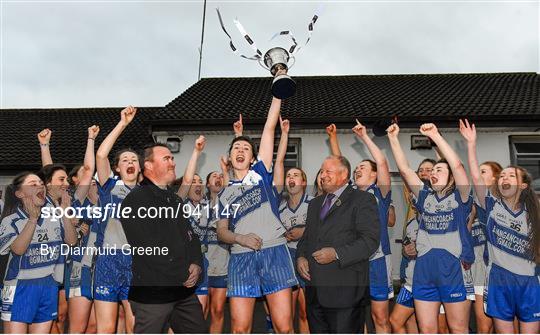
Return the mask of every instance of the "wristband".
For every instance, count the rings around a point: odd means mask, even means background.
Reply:
[[[40,146],[44,147],[48,147],[50,145],[47,143],[40,143]]]

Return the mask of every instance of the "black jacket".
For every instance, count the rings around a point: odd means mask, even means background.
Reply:
[[[122,203],[123,208],[131,207],[130,217],[120,219],[130,247],[167,248],[167,256],[163,253],[160,255],[154,252],[132,255],[132,270],[133,276],[128,299],[143,303],[164,303],[181,299],[193,293],[195,288],[188,289],[181,284],[190,276],[188,271],[190,264],[196,264],[202,267],[202,256],[200,243],[198,238],[183,215],[181,199],[171,190],[160,188],[146,178],[128,194]],[[144,215],[155,214],[147,211],[150,207],[162,212],[159,218],[148,218]],[[165,208],[172,208],[166,215]],[[143,212],[138,212],[141,207]]]
[[[306,281],[306,298],[308,302],[312,299],[317,299],[323,307],[334,308],[349,308],[359,305],[366,294],[369,283],[369,258],[378,247],[380,241],[378,208],[375,197],[369,193],[348,186],[336,201],[323,221],[320,220],[320,212],[326,195],[314,198],[309,204],[305,231],[298,245],[297,256],[308,258],[311,281]],[[318,264],[311,254],[324,247],[333,247],[340,259],[325,265]]]

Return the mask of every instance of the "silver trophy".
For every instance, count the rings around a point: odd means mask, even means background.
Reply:
[[[263,58],[259,58],[259,64],[264,68],[270,71],[270,72],[274,78],[271,90],[274,97],[281,99],[285,99],[294,95],[296,91],[296,82],[291,77],[287,75],[287,71],[295,64],[295,56],[289,55],[288,51],[280,47],[275,47],[266,52]],[[294,61],[288,66],[290,60]]]
[[[253,50],[254,54],[250,57],[240,53],[238,49],[234,46],[231,35],[227,31],[224,25],[219,9],[216,8],[218,16],[222,29],[229,39],[229,46],[233,52],[243,58],[258,61],[261,66],[269,71],[274,77],[272,85],[272,93],[274,97],[281,99],[285,99],[294,95],[296,91],[296,83],[291,77],[287,75],[288,70],[295,64],[295,60],[294,53],[301,49],[296,40],[290,31],[281,31],[274,35],[271,40],[278,36],[288,36],[294,44],[287,50],[281,47],[273,47],[264,54],[260,51],[253,40],[238,20],[233,20],[238,30]],[[304,45],[306,45],[310,40],[314,25],[318,18],[318,14],[315,14],[308,25],[308,37]],[[289,63],[292,59],[292,64]]]

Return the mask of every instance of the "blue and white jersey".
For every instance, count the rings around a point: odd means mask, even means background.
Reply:
[[[183,208],[185,213],[192,213],[187,219],[193,231],[199,238],[201,245],[208,245],[208,215],[207,211],[209,210],[206,199],[203,199],[200,203],[196,204],[189,199],[184,201],[184,206],[188,206],[190,208]]]
[[[98,180],[98,188],[99,200],[103,214],[103,220],[101,220],[99,232],[97,238],[96,245],[104,248],[121,249],[123,244],[127,244],[127,239],[121,224],[119,215],[121,203],[132,189],[123,182],[119,176],[113,175],[111,172],[111,175],[107,181],[102,186]]]
[[[489,265],[494,264],[515,274],[526,276],[540,276],[540,266],[531,261],[528,251],[530,243],[529,235],[530,231],[528,220],[527,210],[522,206],[521,210],[516,213],[511,210],[502,200],[495,197],[488,192],[485,202],[485,214],[487,219],[486,228],[487,247],[489,255]]]
[[[284,227],[288,230],[290,230],[296,227],[305,227],[306,223],[308,206],[313,197],[309,196],[305,191],[297,207],[293,209],[289,206],[288,201],[283,201],[280,206],[279,212],[281,221]],[[297,249],[298,241],[289,241],[287,243],[289,248]]]
[[[403,256],[404,261],[405,265],[405,274],[404,278],[405,282],[405,286],[409,292],[412,292],[412,288],[414,269],[416,260],[407,258],[408,257]],[[419,226],[418,220],[416,218],[412,218],[406,225],[405,236],[409,238],[411,241],[416,243]]]
[[[53,221],[52,215],[50,218],[40,218],[37,223],[32,239],[26,251],[23,255],[17,255],[11,252],[11,245],[27,224],[29,217],[27,213],[19,207],[16,212],[2,220],[0,227],[0,254],[4,255],[9,254],[9,258],[3,285],[16,285],[17,280],[35,279],[42,278],[52,275],[57,282],[62,283],[65,257],[61,256],[60,250],[64,239],[64,231],[61,218]],[[52,200],[48,197],[44,207],[54,207]]]
[[[209,207],[205,214],[208,215],[208,226],[207,235],[208,247],[207,258],[209,262],[208,269],[208,276],[225,276],[228,272],[228,264],[230,256],[229,245],[219,241],[217,234],[217,223],[219,220],[218,212],[216,210],[216,203],[208,200]],[[217,197],[215,201],[217,202]]]
[[[254,233],[263,239],[263,248],[286,243],[286,241],[283,235],[285,230],[279,218],[279,196],[273,184],[273,176],[272,171],[267,171],[263,161],[257,161],[250,169],[247,175],[241,180],[231,180],[228,186],[219,194],[219,205],[220,219],[229,219],[229,229],[238,234],[245,234]],[[252,251],[237,244],[233,244],[231,251],[233,253]]]
[[[389,209],[391,202],[391,192],[390,190],[386,196],[387,197],[383,197],[380,189],[376,184],[371,184],[365,191],[374,195],[376,199],[378,207],[380,228],[380,243],[378,248],[370,258],[372,260],[391,254],[390,244],[388,232],[388,223]]]
[[[419,192],[418,198],[413,198],[413,203],[421,216],[417,240],[417,244],[418,258],[433,249],[441,249],[447,251],[455,257],[470,264],[474,262],[474,252],[472,242],[472,237],[467,227],[468,218],[472,209],[472,196],[463,204],[458,188],[440,199],[436,192],[426,185]]]

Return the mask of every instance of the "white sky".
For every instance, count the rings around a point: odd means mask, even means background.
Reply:
[[[197,81],[198,59],[203,1],[1,1],[1,71],[0,108],[115,107],[131,104],[138,106],[163,106]],[[326,1],[309,44],[297,54],[297,63],[289,75],[325,75],[425,73],[510,72],[539,72],[539,1],[382,1]],[[234,55],[229,48],[227,38],[220,28],[215,9],[220,8],[226,25],[235,42],[245,53],[251,53],[232,22],[235,17],[239,19],[263,52],[274,46],[289,45],[287,40],[268,41],[274,33],[281,30],[292,30],[298,40],[303,42],[307,35],[307,24],[321,3],[312,1],[208,1],[202,77],[270,76],[259,65]]]

